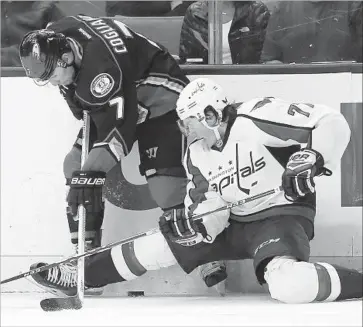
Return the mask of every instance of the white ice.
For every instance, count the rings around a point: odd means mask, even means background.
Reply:
[[[135,298],[123,297],[100,297],[85,298],[84,307],[77,311],[43,312],[39,305],[40,300],[48,295],[40,293],[32,294],[3,294],[1,296],[1,326],[362,326],[362,300],[328,303],[316,303],[300,305],[291,305],[279,303],[271,299],[266,295],[228,295],[224,297],[147,297],[149,296]]]

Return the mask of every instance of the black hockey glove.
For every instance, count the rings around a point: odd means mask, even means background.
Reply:
[[[192,246],[203,241],[204,238],[208,238],[209,236],[203,223],[201,219],[194,221],[185,215],[185,209],[174,209],[166,212],[159,218],[159,226],[160,230],[166,239],[179,244],[183,246]]]
[[[76,171],[72,173],[72,177],[67,183],[70,187],[69,194],[68,192],[67,200],[71,216],[77,216],[78,206],[82,204],[85,208],[87,213],[96,215],[103,212],[104,205],[102,197],[102,188],[105,183],[106,173],[98,171]]]
[[[304,149],[291,155],[282,176],[282,186],[285,193],[285,196],[288,200],[293,201],[308,194],[311,194],[315,192],[315,183],[313,178],[322,174],[331,175],[331,171],[323,167],[324,165],[324,159],[320,153],[311,149]]]

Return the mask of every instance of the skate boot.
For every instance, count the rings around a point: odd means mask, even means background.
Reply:
[[[65,296],[74,296],[77,292],[77,269],[76,265],[70,264],[59,264],[61,265],[52,268],[48,270],[39,272],[30,276],[29,280],[36,284],[38,286],[46,291],[54,294],[61,297]],[[42,262],[31,265],[30,269],[35,269],[48,264]]]
[[[77,277],[73,277],[77,275],[77,261],[73,261],[65,264],[61,264],[58,266],[42,272],[30,276],[29,280],[47,291],[59,296],[65,296],[63,295],[71,296],[76,294]],[[101,231],[98,231],[95,237],[85,242],[85,252],[86,252],[101,245]],[[95,296],[102,295],[103,291],[103,287],[85,287],[84,296]],[[43,262],[39,262],[31,265],[30,269],[35,269],[48,264]],[[76,254],[78,249],[77,244],[74,244]]]
[[[226,267],[223,261],[215,261],[215,262],[211,262],[199,267],[199,271],[202,278],[206,285],[209,287],[215,286],[225,280],[226,280],[227,276]]]
[[[77,291],[77,265],[72,263],[64,263],[50,269],[36,273],[27,278],[30,280],[30,281],[46,291],[58,296],[62,297],[67,296],[72,296],[76,295]],[[92,295],[96,294],[94,290],[101,290],[100,294],[102,295],[103,287],[90,287],[85,284],[84,294]],[[30,269],[35,269],[49,264],[41,262],[31,265]]]

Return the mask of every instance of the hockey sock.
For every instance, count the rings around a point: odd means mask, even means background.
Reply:
[[[106,250],[106,251],[96,254],[89,257],[85,258],[85,285],[88,287],[100,287],[109,284],[121,282],[126,280],[118,273],[113,262],[111,255],[111,250]]]
[[[332,265],[327,263],[319,263],[314,264],[316,268],[318,273],[319,285],[319,293],[316,299],[318,301],[336,301],[348,299],[359,298],[363,297],[363,287],[362,283],[363,277],[362,273],[352,269],[350,269],[336,265]]]
[[[147,271],[140,263],[135,254],[134,247],[134,242],[129,242],[121,246],[117,246],[104,252],[90,256],[86,261],[85,280],[85,284],[89,287],[98,287],[113,283],[116,283],[134,279],[142,275]]]
[[[336,269],[340,280],[341,288],[340,294],[337,299],[338,300],[350,299],[355,298],[363,298],[363,283],[362,285],[363,278],[363,274],[355,270],[335,265],[331,265]]]

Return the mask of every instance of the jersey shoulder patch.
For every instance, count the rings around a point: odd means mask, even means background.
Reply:
[[[96,76],[95,76],[90,85],[90,90],[92,95],[97,98],[102,98],[106,96],[111,92],[114,87],[115,83],[114,78],[108,73],[101,73]]]
[[[75,93],[78,99],[87,106],[102,106],[112,99],[115,94],[121,90],[122,80],[122,72],[119,64],[110,55],[108,50],[102,42],[96,40],[89,43],[84,50],[81,67],[76,81],[77,85],[76,91]]]

